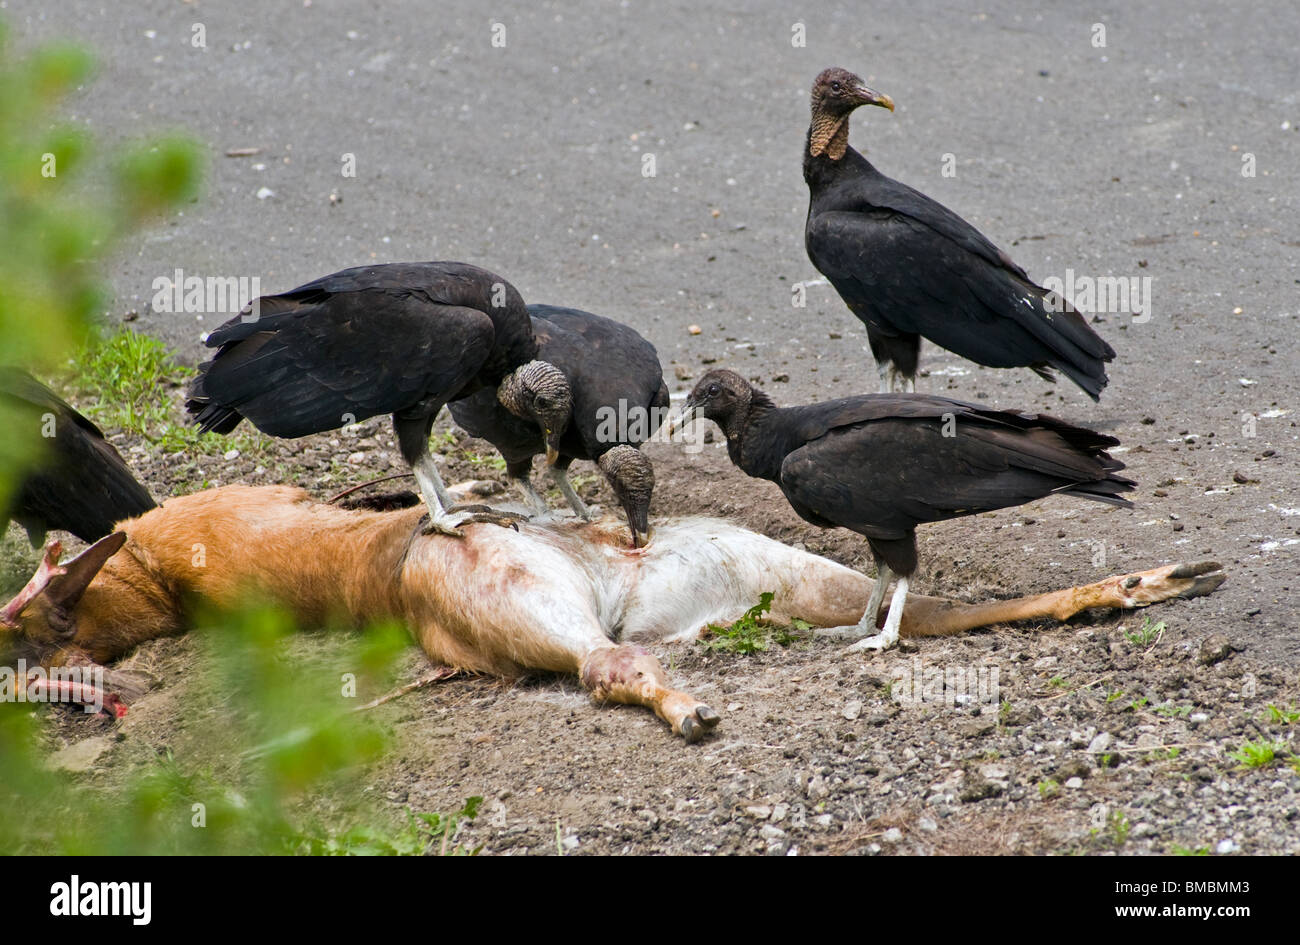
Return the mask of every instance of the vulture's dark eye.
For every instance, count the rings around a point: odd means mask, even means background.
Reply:
[[[707,392],[709,396],[715,396],[720,393],[720,386],[717,384],[711,384],[709,387]]]
[[[552,405],[550,400],[546,395],[541,395],[536,398],[536,406],[540,409],[549,409]]]
[[[842,91],[842,87],[840,81],[835,81],[831,83],[831,88],[833,92],[838,93]]]

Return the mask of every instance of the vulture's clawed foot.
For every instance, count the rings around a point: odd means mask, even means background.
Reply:
[[[469,504],[451,506],[444,514],[432,517],[428,515],[421,519],[420,530],[423,535],[438,534],[462,539],[465,533],[461,530],[465,525],[475,523],[488,523],[517,529],[517,522],[529,520],[527,515],[496,509],[485,505]]]
[[[859,639],[845,649],[844,653],[857,653],[867,651],[882,651],[893,647],[898,643],[899,635],[897,631],[891,633],[887,630],[876,634]],[[854,628],[842,628],[846,629],[856,629]]]
[[[452,507],[448,512],[463,516],[457,527],[472,523],[489,523],[518,530],[518,522],[530,520],[528,515],[494,508],[485,505],[469,504],[463,504]]]

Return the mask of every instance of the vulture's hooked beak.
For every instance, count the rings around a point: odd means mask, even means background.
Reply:
[[[626,502],[624,508],[627,515],[632,539],[632,547],[637,550],[644,547],[649,543],[651,536],[651,530],[648,519],[648,502],[641,508],[636,508],[634,502]]]
[[[699,410],[698,405],[688,399],[683,405],[681,412],[677,416],[670,419],[665,429],[666,436],[670,440],[686,426],[698,416]]]
[[[554,467],[560,457],[559,451],[559,447],[562,434],[556,433],[550,430],[546,430],[545,434],[546,454],[546,461],[548,466]]]
[[[894,102],[890,96],[876,91],[864,85],[858,85],[855,90],[862,104],[884,107],[893,112],[895,108]]]

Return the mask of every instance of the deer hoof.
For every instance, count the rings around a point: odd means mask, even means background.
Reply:
[[[689,745],[697,742],[716,726],[720,720],[718,713],[705,704],[698,705],[693,714],[684,718],[681,724],[681,734]]]

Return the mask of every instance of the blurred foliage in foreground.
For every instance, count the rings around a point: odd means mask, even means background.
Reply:
[[[299,641],[292,621],[275,608],[251,606],[241,613],[202,617],[195,632],[202,640],[199,671],[178,687],[179,705],[160,722],[166,732],[131,732],[110,750],[118,755],[86,781],[46,766],[50,748],[42,746],[40,712],[68,712],[87,733],[104,734],[105,723],[87,720],[78,708],[0,704],[0,850],[8,853],[113,854],[236,854],[417,855],[428,852],[458,855],[477,852],[457,844],[455,834],[462,820],[475,818],[482,798],[470,798],[463,809],[449,814],[405,814],[404,822],[377,811],[366,789],[367,766],[378,760],[389,746],[389,737],[373,719],[350,710],[393,684],[395,662],[410,646],[409,636],[399,624],[379,624],[362,634],[337,632],[323,645],[320,637]],[[162,737],[170,746],[153,756],[148,746]]]
[[[410,644],[401,628],[385,625],[309,647],[317,656],[290,658],[292,622],[275,610],[254,607],[241,614],[205,618],[203,659],[173,692],[184,703],[160,721],[169,747],[155,751],[157,733],[121,731],[71,710],[71,720],[50,717],[70,709],[0,701],[0,853],[144,854],[165,853],[255,853],[370,854],[467,853],[454,842],[458,825],[476,815],[481,797],[450,814],[406,814],[405,823],[375,827],[360,776],[388,745],[386,735],[371,721],[346,710],[390,680],[395,655]],[[89,137],[76,123],[60,120],[55,111],[91,74],[91,58],[76,46],[49,46],[16,58],[0,21],[0,363],[18,365],[45,379],[61,370],[73,351],[88,351],[86,362],[95,370],[160,368],[158,345],[117,339],[102,351],[95,349],[94,315],[104,306],[101,266],[121,240],[153,217],[196,193],[200,172],[199,149],[186,138],[167,138],[128,148],[116,157],[98,159]],[[76,740],[93,735],[118,735],[105,755],[113,762],[83,776],[52,770],[48,763],[56,722]],[[0,504],[39,453],[39,434],[0,409]],[[150,400],[141,395],[139,403],[102,406],[101,420],[157,425]],[[88,377],[89,383],[113,392],[121,377]],[[356,676],[357,696],[344,692],[346,672]]]

